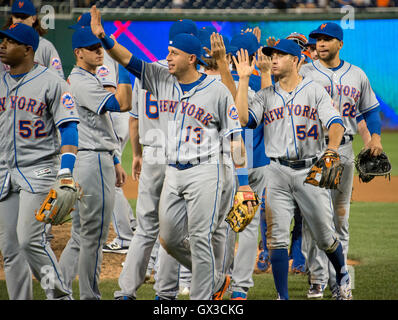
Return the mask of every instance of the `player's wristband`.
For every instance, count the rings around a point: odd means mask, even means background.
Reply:
[[[101,43],[103,47],[105,50],[109,50],[113,48],[115,44],[115,41],[111,38],[108,36],[106,34],[104,38],[100,38]]]
[[[60,169],[69,169],[72,174],[75,163],[76,159],[76,155],[72,153],[63,153],[61,156],[61,165]]]
[[[238,168],[236,170],[238,177],[239,185],[242,186],[249,185],[248,174],[248,168]]]
[[[113,158],[114,164],[115,165],[116,165],[120,163],[120,161],[116,155],[115,154]]]
[[[123,66],[119,64],[119,76],[118,83],[121,84],[131,84],[131,81],[129,73]]]

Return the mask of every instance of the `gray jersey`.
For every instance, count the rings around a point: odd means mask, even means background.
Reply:
[[[324,149],[325,145],[324,133],[322,129],[322,125],[328,128],[331,122],[338,119],[341,119],[339,113],[334,108],[330,97],[324,88],[310,79],[303,78],[303,81],[290,93],[283,90],[280,86],[278,82],[274,85],[257,92],[249,108],[249,113],[257,124],[257,126],[264,122],[264,140],[267,150],[267,155],[271,158],[280,158],[292,160],[303,159],[309,158],[320,155]]]
[[[118,67],[118,63],[110,57],[108,53],[104,50],[104,58],[103,65],[96,68],[96,75],[103,85],[104,86],[111,86],[116,88],[118,83],[118,73],[119,75]]]
[[[159,105],[157,99],[153,94],[146,90],[142,89],[141,81],[137,78],[136,78],[133,89],[132,98],[132,108],[129,115],[139,120],[139,140],[140,144],[147,146],[165,148],[166,144],[167,125],[167,121],[159,122]],[[164,67],[162,60],[154,63]],[[164,105],[165,101],[159,101],[160,105]]]
[[[93,74],[79,67],[74,67],[71,72],[68,78],[68,82],[72,93],[75,98],[76,104],[81,115],[81,123],[79,126],[79,150],[108,151],[113,152],[118,147],[118,141],[116,135],[112,126],[112,122],[109,115],[109,112],[102,110],[105,104],[114,94],[106,90],[98,78]]]
[[[52,43],[48,40],[42,37],[40,37],[39,45],[35,53],[34,61],[48,68],[57,74],[62,78],[64,78],[64,73],[62,67],[62,63],[58,53],[56,49]]]
[[[66,82],[43,66],[37,65],[21,79],[16,80],[8,73],[3,74],[0,83],[0,113],[4,113],[5,119],[2,124],[2,131],[8,133],[5,139],[1,139],[0,145],[2,152],[7,154],[7,163],[10,168],[30,166],[59,154],[60,144],[58,136],[53,134],[58,126],[65,122],[72,121],[80,121],[74,99]],[[38,85],[41,81],[42,85]]]
[[[168,141],[167,157],[171,163],[184,162],[196,163],[200,159],[219,158],[220,152],[220,137],[228,137],[231,133],[242,131],[232,95],[224,85],[215,79],[207,77],[196,86],[186,93],[183,92],[175,76],[171,75],[165,68],[155,64],[143,63],[141,82],[143,88],[154,94],[157,98],[159,105],[159,113],[160,121],[168,121],[167,137]]]
[[[147,146],[164,148],[166,144],[167,121],[161,122],[159,120],[159,105],[156,97],[149,91],[142,89],[142,85],[140,80],[136,78],[133,89],[132,98],[132,108],[130,112],[131,116],[139,120],[139,140],[140,144]],[[167,68],[168,65],[166,60],[161,60],[153,63],[161,67]],[[164,105],[164,101],[160,101],[160,105]]]
[[[319,60],[316,60],[311,63],[303,65],[300,70],[300,74],[304,75],[311,78],[318,83],[323,86],[332,98],[336,109],[340,112],[346,129],[345,134],[354,135],[357,133],[357,125],[356,118],[358,114],[367,112],[377,107],[379,103],[372,89],[369,81],[363,70],[356,66],[344,61],[342,66],[337,70],[329,69],[323,66]]]

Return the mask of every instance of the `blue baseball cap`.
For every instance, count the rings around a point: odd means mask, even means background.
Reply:
[[[178,34],[169,42],[169,46],[176,48],[183,51],[184,52],[190,54],[194,54],[199,62],[204,65],[207,66],[207,64],[201,58],[203,50],[202,49],[202,45],[200,41],[197,37],[190,34],[184,33],[180,33],[182,34]]]
[[[305,46],[316,45],[316,39],[309,36],[308,41]]]
[[[210,41],[211,34],[207,31],[202,28],[198,30],[198,39],[200,40],[202,48],[206,47],[207,48],[210,50],[211,50],[211,39]],[[210,56],[207,52],[203,50],[203,56],[206,58],[210,58]]]
[[[242,33],[234,35],[231,40],[230,45],[238,49],[235,52],[239,50],[240,49],[245,49],[247,50],[249,55],[256,53],[260,46],[257,39],[253,33],[249,32],[245,33]]]
[[[15,14],[19,13],[24,14],[31,16],[33,16],[37,14],[36,9],[31,1],[27,0],[15,0],[13,3],[11,10],[11,14]]]
[[[29,26],[22,23],[11,24],[6,30],[0,30],[0,38],[6,37],[14,40],[22,44],[27,45],[32,47],[35,52],[38,48],[39,42],[39,36],[35,29]]]
[[[85,26],[90,26],[91,24],[91,14],[88,12],[86,12],[78,17],[77,20],[76,24],[67,27],[70,29],[76,29]]]
[[[91,28],[89,27],[83,27],[76,29],[77,30],[73,33],[72,40],[72,45],[73,49],[79,48],[83,48],[91,46],[97,44],[101,44],[101,42],[92,32]]]
[[[184,20],[179,20],[173,23],[170,28],[169,31],[169,41],[171,41],[176,35],[184,33],[190,34],[196,37],[198,36],[198,30],[197,26],[195,22],[189,19],[182,19]]]
[[[337,24],[333,22],[326,22],[322,24],[317,28],[317,29],[311,32],[309,36],[315,39],[321,35],[326,35],[337,39],[341,41],[343,40],[343,30],[340,25]]]
[[[300,47],[295,41],[287,39],[281,39],[276,42],[274,46],[270,46],[264,47],[262,49],[263,53],[268,56],[271,56],[273,50],[275,50],[292,55],[298,57],[299,61],[301,58],[301,49]]]
[[[214,32],[214,33],[218,33],[217,29],[213,26],[206,26],[201,28],[205,31],[206,31],[211,34]]]

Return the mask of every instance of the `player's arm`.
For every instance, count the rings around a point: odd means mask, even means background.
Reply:
[[[260,71],[261,75],[261,88],[266,88],[272,85],[271,72],[271,57],[267,56],[262,52],[262,48],[258,49],[257,54],[256,64]]]
[[[379,113],[380,107],[377,107],[363,114],[364,119],[366,123],[366,126],[369,131],[371,138],[369,142],[368,147],[371,151],[371,155],[377,156],[381,154],[383,150],[383,148],[381,142],[381,124],[380,111]]]
[[[371,136],[369,131],[364,120],[362,115],[361,115],[357,117],[357,120],[358,132],[362,139],[364,144],[364,148],[367,149],[369,148],[369,144],[371,140]]]
[[[239,118],[240,122],[242,126],[246,126],[249,120],[248,103],[248,97],[249,81],[250,77],[253,72],[255,64],[255,60],[254,59],[251,65],[249,62],[249,58],[248,51],[242,49],[237,52],[237,60],[233,55],[233,59],[239,76],[239,82],[237,92],[235,99],[235,103],[238,110]]]
[[[119,76],[117,88],[110,86],[103,86],[106,90],[114,94],[114,99],[109,99],[105,105],[105,110],[113,112],[123,112],[130,111],[132,107],[131,103],[132,99],[132,87],[130,77],[128,71],[123,67],[119,65]]]
[[[78,135],[77,122],[73,121],[65,122],[61,123],[58,128],[60,132],[61,138],[61,150],[60,148],[61,156],[61,163],[60,170],[58,174],[59,175],[67,172],[68,173],[72,174],[75,164],[76,156],[78,149]]]
[[[216,60],[219,73],[220,71],[221,79],[222,83],[228,88],[232,95],[235,100],[236,93],[236,88],[234,80],[230,71],[229,64],[226,53],[226,49],[221,34],[213,33],[210,38],[211,42],[211,50],[210,55]]]
[[[139,142],[139,123],[138,119],[132,116],[131,116],[129,120],[129,130],[130,140],[132,151],[133,160],[132,163],[132,176],[134,181],[140,180],[139,179],[142,166],[142,147],[140,143]]]
[[[247,162],[247,157],[244,142],[242,137],[239,132],[239,134],[232,134],[231,141],[231,153],[234,166],[236,170],[236,173],[238,177],[239,185],[238,191],[243,192],[253,192],[253,191],[249,184]],[[248,211],[252,211],[255,204],[249,201],[248,204]]]
[[[344,134],[344,127],[341,122],[337,121],[336,122],[332,122],[328,129],[329,137],[329,142],[327,148],[337,152],[338,149],[340,145],[342,138]]]
[[[101,22],[101,14],[99,8],[98,10],[94,4],[90,9],[91,19],[91,27],[93,34],[99,38],[104,48],[108,52],[111,57],[124,67],[128,66],[133,56],[131,52],[123,46],[118,43],[112,38],[111,38],[106,35]]]

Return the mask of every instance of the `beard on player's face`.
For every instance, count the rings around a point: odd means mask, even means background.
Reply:
[[[318,58],[324,61],[331,61],[335,59],[340,50],[342,46],[341,42],[339,40],[332,38],[324,37],[317,39],[316,50],[318,54]]]

